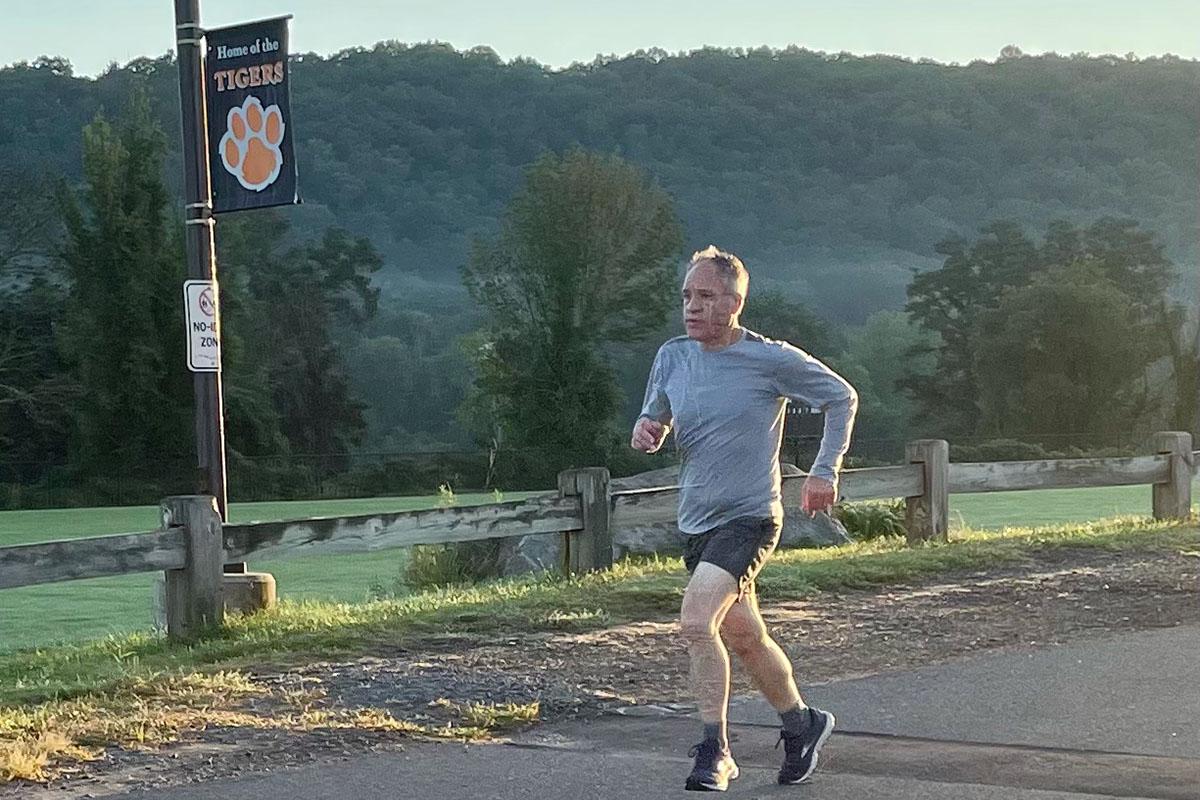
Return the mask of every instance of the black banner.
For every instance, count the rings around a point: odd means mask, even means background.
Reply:
[[[292,142],[288,64],[288,16],[220,29],[206,31],[205,72],[209,146],[209,164],[214,213],[299,203],[296,166]]]

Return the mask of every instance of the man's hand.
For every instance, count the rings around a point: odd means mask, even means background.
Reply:
[[[811,518],[817,511],[826,511],[832,506],[836,499],[836,489],[833,483],[820,477],[809,475],[802,486],[801,501],[802,509],[808,513]]]
[[[648,453],[656,452],[661,446],[667,435],[669,428],[661,423],[646,417],[640,417],[633,430],[631,441],[631,448]]]

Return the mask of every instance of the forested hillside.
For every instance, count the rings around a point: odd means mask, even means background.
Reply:
[[[713,243],[741,254],[753,275],[744,324],[812,351],[851,379],[863,399],[852,458],[894,459],[913,435],[950,437],[969,458],[1135,450],[1150,431],[1194,428],[1197,411],[1197,120],[1200,63],[1172,58],[1010,57],[963,66],[790,50],[648,52],[553,71],[525,59],[505,64],[491,50],[385,43],[331,55],[292,55],[292,120],[304,206],[223,216],[217,224],[227,428],[232,468],[241,497],[433,490],[439,483],[546,487],[564,463],[633,470],[626,439],[657,344],[678,331],[671,273],[692,250]],[[166,56],[113,66],[98,78],[76,78],[69,63],[50,56],[0,69],[0,506],[21,506],[33,486],[42,502],[123,502],[189,490],[192,399],[183,368],[177,71]],[[510,280],[547,304],[535,312],[499,291]],[[428,452],[476,451],[449,467]],[[380,464],[419,450],[407,467]],[[357,475],[333,490],[324,481]]]
[[[294,130],[306,207],[292,212],[293,230],[305,236],[334,223],[369,238],[384,256],[383,283],[398,270],[455,283],[473,235],[490,233],[528,163],[546,148],[560,151],[573,144],[620,155],[645,169],[674,195],[688,244],[716,243],[742,253],[755,273],[838,321],[861,321],[872,309],[901,306],[910,268],[937,265],[934,244],[949,234],[972,236],[987,222],[1008,218],[1036,230],[1058,217],[1083,224],[1102,216],[1129,216],[1156,233],[1176,263],[1196,261],[1196,159],[1195,140],[1200,64],[1171,58],[1143,60],[1052,56],[1011,58],[959,67],[889,58],[829,55],[803,50],[704,50],[677,57],[654,51],[553,71],[530,61],[503,62],[486,47],[460,53],[445,45],[411,46],[392,42],[323,57],[308,53],[292,57]],[[81,127],[100,109],[119,110],[134,75],[149,76],[154,110],[168,135],[167,177],[174,182],[178,171],[176,77],[170,57],[115,66],[97,80],[73,78],[69,64],[52,58],[0,70],[0,163],[79,176]]]

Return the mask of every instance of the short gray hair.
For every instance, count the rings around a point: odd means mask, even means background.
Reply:
[[[710,245],[706,248],[696,251],[691,257],[688,267],[688,273],[695,267],[703,263],[712,264],[718,275],[726,285],[728,289],[745,299],[747,294],[749,279],[748,272],[740,259],[735,255],[729,252],[721,250],[714,245]]]

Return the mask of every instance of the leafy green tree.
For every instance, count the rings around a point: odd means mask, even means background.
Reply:
[[[1053,267],[1035,277],[1028,286],[1006,288],[998,307],[982,314],[976,354],[984,432],[999,437],[1077,432],[1098,434],[1127,429],[1137,423],[1138,412],[1144,403],[1139,380],[1146,365],[1146,344],[1137,334],[1140,326],[1130,297],[1094,265],[1068,264]]]
[[[527,59],[505,62],[487,51],[389,41],[330,54],[297,54],[291,61],[297,154],[309,211],[322,213],[320,228],[333,224],[372,240],[391,265],[445,281],[468,259],[472,232],[493,230],[528,163],[546,148],[558,151],[575,143],[599,152],[617,153],[657,177],[673,195],[689,241],[726,243],[755,267],[813,299],[833,322],[859,322],[875,310],[903,305],[909,268],[937,266],[929,245],[954,235],[971,237],[992,218],[1012,219],[1031,232],[1052,219],[1092,220],[1118,209],[1157,233],[1175,263],[1196,263],[1195,133],[1200,63],[1171,57],[1125,61],[1104,57],[1033,55],[962,67],[890,57],[817,52],[798,48],[748,50],[709,48],[673,55],[651,49],[555,71]],[[0,163],[79,177],[77,130],[101,108],[118,108],[134,80],[150,86],[154,114],[177,148],[177,79],[171,55],[111,67],[95,80],[73,76],[69,64],[53,56],[0,69]]]
[[[39,276],[17,290],[0,293],[0,449],[6,462],[20,462],[23,466],[19,472],[23,480],[33,481],[42,475],[47,465],[61,463],[65,457],[71,400],[76,394],[63,372],[53,328],[63,308],[64,293],[63,289]]]
[[[366,237],[353,237],[342,229],[330,228],[317,241],[287,247],[288,223],[277,214],[256,214],[227,246],[227,261],[222,269],[233,276],[223,293],[240,348],[255,351],[248,363],[248,387],[269,386],[273,416],[260,403],[255,406],[253,417],[256,440],[273,449],[279,448],[271,436],[275,419],[294,454],[346,454],[359,442],[364,429],[363,404],[352,395],[338,340],[339,335],[355,333],[375,314],[379,290],[371,285],[371,275],[381,268],[382,259]]]
[[[61,222],[53,192],[46,190],[56,182],[51,178],[8,167],[0,167],[0,445],[6,461],[37,462],[60,459],[65,455],[66,401],[69,389],[62,377],[53,327],[64,300],[56,260],[61,238]]]
[[[681,252],[681,235],[670,196],[621,159],[575,150],[563,156],[544,154],[528,168],[524,187],[511,201],[496,239],[477,242],[463,278],[472,298],[487,310],[491,339],[483,351],[477,389],[494,401],[499,425],[508,446],[541,449],[545,455],[542,465],[550,472],[569,465],[602,465],[618,439],[616,414],[621,400],[613,372],[601,350],[606,343],[635,341],[657,326],[677,299],[676,260]]]
[[[222,331],[221,341],[223,368],[222,380],[225,397],[225,428],[227,448],[231,461],[236,464],[240,456],[267,456],[288,453],[289,444],[281,429],[279,412],[275,406],[269,371],[273,353],[257,335],[266,307],[251,291],[251,278],[261,267],[265,255],[268,263],[287,231],[287,222],[274,211],[263,211],[247,214],[229,215],[219,221],[215,231]]]
[[[45,175],[34,174],[9,167],[0,166],[0,241],[0,294],[10,292],[19,287],[32,276],[47,273],[61,237],[60,220],[52,188],[56,181]]]
[[[1080,232],[1081,247],[1072,260],[1091,264],[1131,299],[1139,316],[1145,318],[1155,318],[1162,309],[1162,301],[1175,278],[1175,271],[1161,243],[1153,233],[1141,229],[1137,220],[1105,217]],[[1067,259],[1060,255],[1053,259],[1045,259],[1047,263],[1068,263]]]
[[[367,424],[363,446],[374,450],[465,449],[471,444],[457,424],[456,410],[463,401],[473,378],[470,362],[458,344],[459,330],[466,331],[474,320],[468,315],[457,315],[460,319],[448,319],[431,307],[427,310],[415,310],[408,303],[381,309],[360,340],[346,350],[346,365],[353,394],[366,405],[364,417]]]
[[[996,362],[1016,369],[1018,364],[995,350],[993,335],[1016,336],[1020,330],[1002,327],[993,313],[1011,291],[1033,286],[1045,287],[1048,273],[1073,280],[1089,274],[1123,297],[1127,307],[1122,313],[1122,331],[1137,343],[1136,359],[1122,363],[1128,375],[1142,379],[1139,403],[1121,394],[1122,413],[1141,421],[1165,400],[1147,387],[1147,371],[1156,359],[1182,352],[1172,337],[1178,324],[1163,321],[1175,313],[1167,293],[1174,279],[1174,270],[1157,239],[1132,220],[1103,218],[1083,229],[1063,221],[1051,222],[1040,246],[1028,239],[1015,222],[991,224],[978,241],[948,240],[938,247],[947,256],[942,268],[913,275],[906,310],[922,329],[937,336],[936,341],[916,346],[909,355],[933,354],[935,361],[933,372],[907,375],[900,382],[917,403],[917,419],[940,435],[994,433],[1003,428],[1006,435],[1018,434],[1025,418],[1029,432],[1046,432],[1025,413],[1012,404],[1019,399],[1034,402],[1034,392],[1021,390],[998,398],[995,384],[983,387],[978,370],[985,364],[994,380]],[[1088,324],[1090,310],[1104,304],[1095,296],[1055,311],[1047,303],[1035,307],[1070,324],[1070,313],[1081,313],[1080,324]],[[1087,428],[1061,428],[1059,432],[1092,432],[1102,419],[1114,422],[1109,412],[1097,405],[1096,418],[1078,415],[1077,406],[1068,404],[1074,421]],[[1042,346],[1073,354],[1072,346],[1063,338]],[[1081,396],[1093,396],[1094,384],[1076,387]],[[1000,360],[980,358],[985,351]],[[1029,308],[1024,309],[1022,318],[1028,323]],[[1061,396],[1066,390],[1055,390],[1051,396]],[[1019,294],[1026,306],[1033,301]],[[1026,329],[1032,339],[1037,328]]]
[[[919,343],[909,353],[913,359],[932,354],[936,360],[931,373],[912,372],[901,380],[900,385],[910,392],[917,406],[917,419],[936,427],[940,435],[973,434],[978,427],[981,415],[974,357],[974,339],[979,315],[996,305],[1004,287],[1025,285],[1040,266],[1036,247],[1014,222],[1000,222],[984,227],[982,237],[973,244],[959,237],[939,243],[937,250],[946,257],[941,268],[915,274],[908,288],[909,301],[905,307],[910,316],[922,329],[936,335],[936,342]]]
[[[845,346],[830,362],[859,390],[860,408],[855,434],[855,452],[861,454],[895,455],[901,445],[914,435],[912,399],[897,387],[907,374],[928,375],[934,368],[933,347],[934,336],[916,325],[901,311],[880,311],[870,316],[862,326],[849,326],[842,329]]]
[[[62,356],[79,391],[72,409],[71,459],[78,471],[97,477],[113,475],[157,476],[164,456],[191,446],[191,375],[186,371],[180,289],[184,275],[182,247],[164,217],[168,193],[161,177],[166,138],[151,116],[146,95],[136,92],[119,131],[99,116],[83,130],[84,186],[81,199],[64,190],[61,201],[67,234],[62,260],[69,293],[59,330]]]

